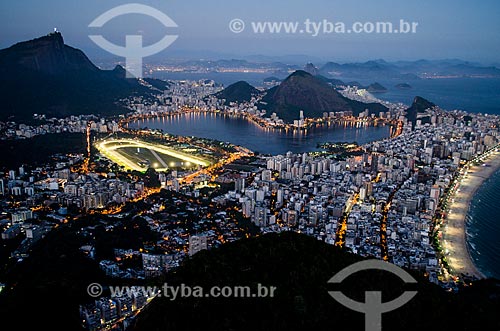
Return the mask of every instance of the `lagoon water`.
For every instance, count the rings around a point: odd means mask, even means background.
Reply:
[[[325,125],[309,129],[306,133],[299,130],[291,130],[287,132],[281,130],[265,129],[245,119],[233,116],[210,113],[188,113],[180,115],[135,121],[129,124],[129,128],[140,128],[161,129],[165,132],[176,135],[201,137],[213,139],[243,146],[255,152],[266,154],[284,154],[289,151],[297,153],[316,151],[318,143],[331,142],[355,142],[362,144],[372,141],[389,138],[390,126],[384,126],[377,127],[369,126],[357,127],[333,125],[329,126]]]

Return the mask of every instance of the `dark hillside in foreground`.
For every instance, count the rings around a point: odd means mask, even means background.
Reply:
[[[277,287],[275,298],[182,298],[171,301],[166,298],[156,299],[140,316],[133,331],[189,330],[364,330],[364,314],[351,311],[335,301],[327,292],[340,288],[326,283],[332,276],[345,267],[363,259],[307,236],[293,233],[269,234],[256,238],[234,242],[213,250],[200,252],[166,279],[169,285],[182,283],[207,289],[213,286],[251,286],[254,290],[258,284]],[[457,294],[452,294],[414,274],[418,282],[418,295],[400,309],[383,315],[383,330],[497,330],[500,326],[499,320],[495,317],[500,306],[500,289],[494,281],[481,281]],[[382,290],[384,302],[398,297],[403,291],[412,289],[391,273],[379,271],[363,271],[348,277],[341,285],[342,292],[355,300],[364,301],[364,290]]]

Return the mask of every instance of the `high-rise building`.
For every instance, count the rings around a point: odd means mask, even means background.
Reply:
[[[434,211],[436,210],[439,202],[439,200],[441,193],[440,188],[437,186],[435,185],[431,187],[430,196],[431,200],[429,204],[429,209],[433,210]]]
[[[235,182],[235,191],[238,193],[243,193],[245,189],[245,178],[237,178]]]
[[[25,187],[24,189],[24,193],[28,196],[33,196],[35,191],[34,192],[34,187],[30,186],[31,187]]]
[[[92,305],[80,306],[80,315],[83,320],[83,323],[85,327],[89,330],[97,330],[101,325],[101,313],[99,309],[97,308],[95,304]]]
[[[267,208],[259,206],[257,206],[256,208],[255,206],[255,211],[253,217],[253,222],[258,226],[266,226],[268,225],[267,212]]]
[[[145,277],[150,278],[159,277],[167,272],[168,266],[167,255],[163,254],[153,254],[143,253],[142,256],[143,268],[145,272]]]
[[[317,225],[318,220],[322,211],[322,210],[321,206],[313,205],[311,205],[309,209],[309,221],[311,225]]]
[[[133,300],[132,296],[126,295],[122,295],[124,296],[117,297],[113,297],[114,300],[117,304],[117,312],[119,317],[125,317],[130,315],[134,312],[133,307]]]
[[[364,201],[365,200],[367,195],[366,193],[366,189],[365,187],[361,187],[359,193],[359,197],[361,201]]]
[[[32,219],[33,217],[33,212],[29,209],[21,209],[23,210],[19,210],[15,213],[12,213],[11,217],[13,225],[14,224],[21,223],[29,219]]]
[[[252,200],[248,199],[249,198],[244,198],[244,199],[242,202],[242,212],[245,217],[250,217],[252,212]]]
[[[208,249],[207,241],[207,237],[205,236],[190,236],[189,239],[189,255],[191,256],[199,252],[199,251]]]
[[[258,202],[263,202],[265,197],[265,192],[262,190],[260,189],[256,191],[256,196],[255,200]]]
[[[283,189],[278,189],[277,192],[277,199],[276,201],[278,205],[284,204],[283,203]]]
[[[12,239],[18,236],[21,232],[21,228],[19,224],[14,224],[14,225],[10,227],[1,234],[1,238],[5,240],[6,239]]]
[[[16,196],[20,196],[22,194],[22,190],[21,187],[17,186],[16,186],[11,189],[11,191],[12,195]]]
[[[368,197],[372,196],[373,192],[373,182],[369,181],[364,183],[364,187],[366,191],[366,196]]]
[[[246,190],[245,191],[245,195],[250,198],[250,199],[255,200],[256,196],[256,190],[254,189],[248,189]]]
[[[101,314],[101,320],[105,322],[109,322],[113,321],[118,318],[118,314],[116,302],[115,301],[108,298],[102,298],[98,300],[96,300],[96,307],[100,310]]]
[[[296,225],[298,216],[297,215],[297,211],[293,210],[288,210],[286,213],[285,217],[284,215],[284,220],[288,226],[294,226]]]
[[[272,175],[271,170],[264,170],[262,173],[262,177],[261,177],[263,181],[271,181]]]
[[[42,238],[44,232],[42,227],[41,226],[33,225],[25,229],[26,237],[27,239],[31,239],[34,243],[35,242]]]
[[[172,181],[172,187],[174,191],[178,192],[180,187],[179,180],[178,182],[177,178],[174,178]]]
[[[378,171],[378,165],[379,159],[378,154],[374,153],[372,153],[371,168],[371,172],[373,173],[377,173]]]
[[[274,170],[275,170],[275,162],[274,158],[271,158],[267,160],[267,169]]]

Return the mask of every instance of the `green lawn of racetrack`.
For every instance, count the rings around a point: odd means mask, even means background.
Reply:
[[[139,153],[137,148],[133,147],[117,148],[116,152],[125,157],[131,161],[137,164],[141,162],[148,161],[150,165],[154,168],[164,168],[163,164],[157,159],[149,149],[145,148],[139,148]],[[191,168],[194,166],[186,167],[185,165],[185,161],[159,152],[156,152],[160,159],[170,168]]]

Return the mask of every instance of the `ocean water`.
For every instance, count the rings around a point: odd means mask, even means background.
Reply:
[[[500,114],[500,79],[456,78],[454,79],[423,79],[406,82],[412,86],[412,89],[402,90],[395,87],[398,81],[383,81],[380,83],[388,89],[388,93],[381,93],[376,95],[379,99],[395,102],[401,102],[407,104],[411,104],[416,95],[423,97],[444,109],[451,110],[458,109],[476,113]]]
[[[493,174],[490,178],[485,181],[471,202],[470,210],[466,220],[467,232],[467,242],[469,246],[469,250],[476,266],[485,276],[500,279],[500,204],[498,201],[498,194],[500,186],[500,170]]]

